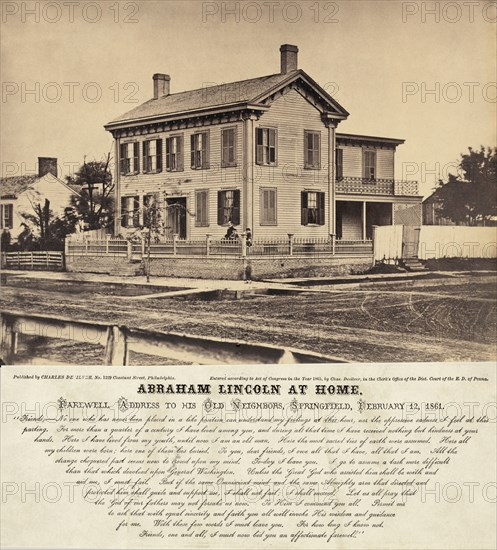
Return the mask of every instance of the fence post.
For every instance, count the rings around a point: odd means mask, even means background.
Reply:
[[[30,252],[31,266],[31,270],[35,269],[34,268],[34,253],[32,252]],[[41,261],[41,258],[40,259]]]
[[[212,235],[209,233],[207,233],[206,236],[206,254],[207,256],[210,255],[211,237]]]
[[[107,330],[107,338],[105,350],[104,364],[110,366],[126,366],[128,361],[127,338],[125,331],[117,326],[109,326]]]
[[[64,257],[66,258],[68,257],[69,249],[69,241],[68,237],[65,237],[64,242]]]
[[[132,243],[131,241],[127,241],[127,259],[130,260],[131,260],[132,256]]]
[[[293,256],[294,237],[294,234],[292,233],[288,233],[289,245],[289,255],[292,256]]]
[[[2,315],[0,321],[1,328],[0,341],[0,352],[1,358],[5,361],[10,362],[17,351],[17,334],[14,330],[14,321],[12,318]]]
[[[336,235],[334,234],[330,234],[332,247],[332,255],[335,255],[336,247]]]
[[[85,255],[88,255],[88,240],[85,236],[84,238],[85,248]]]
[[[173,234],[173,255],[177,255],[177,244],[179,235],[177,234]]]
[[[108,255],[109,255],[109,248],[110,234],[106,235],[106,241],[105,254]]]
[[[49,265],[49,253],[50,252],[46,251],[46,266],[48,269]]]
[[[241,254],[244,259],[247,255],[247,237],[246,233],[241,233]]]
[[[141,237],[141,260],[143,260],[145,256],[145,239],[143,235]]]

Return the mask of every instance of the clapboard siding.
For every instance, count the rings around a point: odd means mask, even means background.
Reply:
[[[265,112],[254,125],[254,130],[259,127],[275,127],[277,131],[277,166],[256,166],[254,172],[254,218],[255,222],[253,230],[254,238],[269,236],[281,237],[293,232],[296,236],[326,237],[328,233],[328,225],[316,226],[301,226],[301,192],[305,190],[326,192],[326,220],[327,216],[328,187],[327,183],[328,169],[328,131],[321,119],[320,112],[313,106],[296,90],[291,90],[286,94],[280,97],[273,102],[269,111]],[[262,187],[277,188],[277,226],[260,226],[260,196]],[[321,135],[320,160],[321,170],[304,169],[304,130],[318,131]]]
[[[226,227],[217,225],[217,191],[225,189],[237,189],[242,190],[243,172],[243,122],[233,122],[223,124],[146,135],[136,139],[123,139],[120,143],[136,141],[140,142],[139,161],[139,174],[130,176],[121,176],[121,196],[144,195],[161,191],[166,192],[167,196],[186,197],[188,210],[187,221],[187,239],[204,238],[206,233],[211,233],[215,239],[225,235]],[[190,155],[191,151],[190,138],[192,134],[202,131],[209,132],[209,168],[200,170],[191,169]],[[162,139],[163,172],[150,174],[143,173],[143,142],[152,139]],[[183,159],[184,171],[170,172],[165,171],[166,163],[166,138],[182,134],[184,144]],[[221,132],[223,128],[236,128],[236,152],[237,166],[221,168]],[[209,227],[195,227],[195,194],[196,190],[208,190],[208,205]]]
[[[363,171],[363,153],[364,149],[371,151],[376,151],[376,168],[377,172],[376,177],[379,179],[394,179],[394,151],[391,149],[375,148],[368,146],[366,149],[360,146],[348,145],[342,145],[338,143],[337,148],[343,149],[343,173],[344,177],[354,177],[361,178],[364,176]]]

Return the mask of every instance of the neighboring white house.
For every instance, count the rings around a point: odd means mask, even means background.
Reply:
[[[38,175],[29,175],[0,178],[0,232],[8,231],[13,242],[22,231],[24,219],[22,214],[34,214],[34,204],[44,204],[46,198],[49,202],[50,208],[56,216],[62,216],[65,210],[71,203],[71,197],[79,194],[77,192],[57,177],[57,158],[38,157]]]

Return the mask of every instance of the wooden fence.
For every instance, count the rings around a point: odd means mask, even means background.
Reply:
[[[373,254],[372,240],[349,241],[332,238],[298,238],[291,235],[289,237],[259,240],[248,243],[245,236],[235,240],[219,239],[213,239],[209,236],[202,240],[185,240],[177,238],[157,243],[150,243],[150,258],[162,258],[170,256],[219,256],[240,257],[281,256],[310,256],[349,255],[353,254],[364,255]],[[98,240],[93,239],[79,240],[66,239],[66,256],[102,256],[125,257],[131,260],[140,260],[148,256],[148,245],[146,240],[128,241],[124,239],[107,238]]]
[[[63,252],[57,251],[34,251],[32,252],[2,252],[1,259],[1,266],[4,268],[28,270],[62,270],[64,267],[64,259]]]
[[[208,338],[200,336],[147,330],[105,323],[97,323],[45,315],[33,315],[15,311],[1,311],[0,316],[0,357],[4,363],[11,364],[15,363],[18,350],[18,335],[22,334],[31,336],[52,338],[101,345],[103,353],[103,365],[128,365],[130,352],[159,356],[183,362],[190,362],[196,364],[236,364],[281,363],[287,364],[304,363],[328,363],[347,362],[344,360],[308,351],[225,339]],[[50,365],[50,359],[45,362]]]

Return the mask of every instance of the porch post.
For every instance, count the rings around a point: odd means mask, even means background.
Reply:
[[[115,213],[114,224],[114,236],[116,236],[120,233],[122,212],[121,211],[121,199],[120,176],[120,160],[119,156],[120,152],[120,138],[115,136],[115,137],[114,172],[114,182],[115,190],[114,188],[115,200],[114,209]]]
[[[362,240],[366,240],[366,228],[367,230],[366,223],[366,201],[363,201],[362,204]]]
[[[253,207],[254,195],[253,169],[254,161],[253,157],[254,147],[253,139],[254,133],[254,127],[253,122],[255,117],[252,115],[247,115],[243,120],[243,159],[242,168],[243,172],[242,177],[242,228],[243,232],[249,226],[254,232],[254,211]]]
[[[333,121],[327,121],[328,133],[328,234],[336,234],[336,200],[335,195],[336,191],[335,178],[336,180],[335,162],[336,134],[335,133],[337,124]]]

